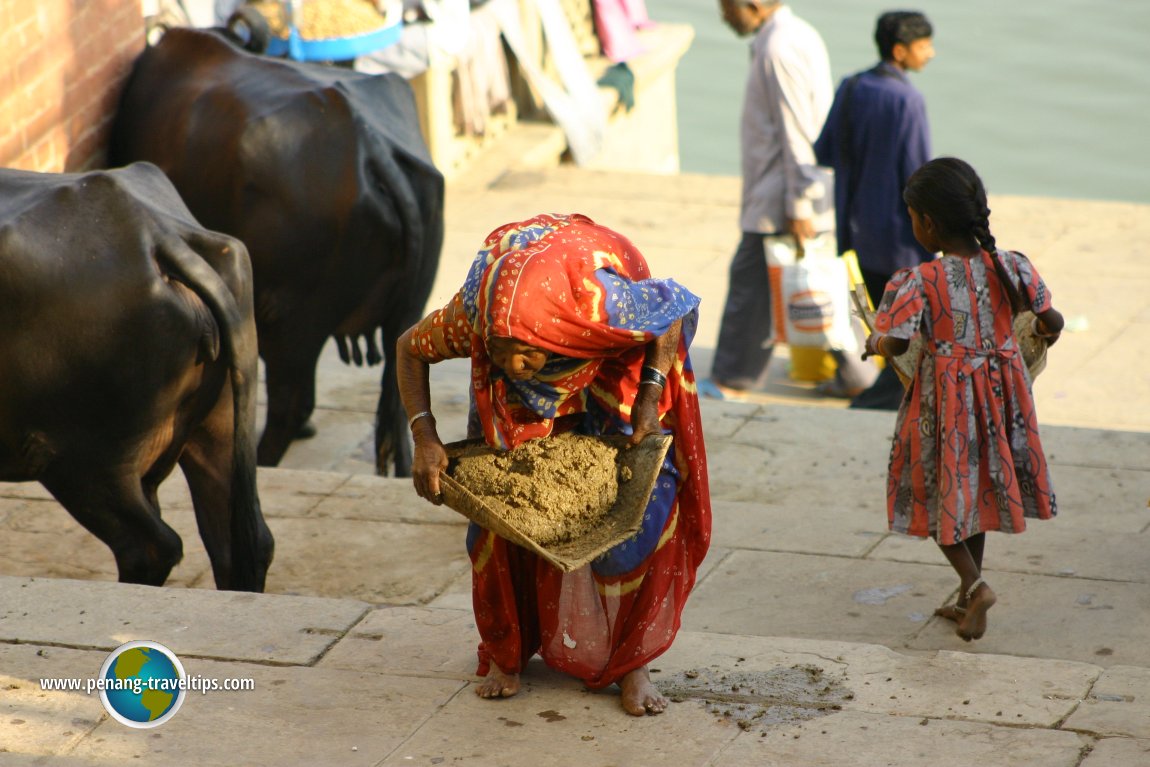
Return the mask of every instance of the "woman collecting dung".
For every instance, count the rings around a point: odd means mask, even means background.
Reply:
[[[668,703],[649,678],[648,664],[670,647],[680,625],[681,613],[709,544],[711,516],[705,452],[695,382],[687,350],[697,322],[698,298],[670,279],[652,279],[642,254],[624,237],[581,215],[543,215],[500,227],[488,236],[457,295],[400,337],[397,352],[400,390],[414,438],[413,482],[420,497],[442,504],[438,476],[449,464],[430,406],[429,365],[446,359],[470,357],[472,412],[468,432],[496,449],[509,450],[526,441],[571,430],[589,435],[630,434],[633,445],[652,433],[674,436],[638,533],[583,567],[566,574],[531,552],[470,523],[466,539],[472,565],[474,615],[479,632],[477,695],[488,699],[516,695],[525,663],[538,652],[549,667],[579,678],[592,690],[619,684],[624,708],[631,715],[660,714]]]
[[[957,634],[966,641],[982,638],[996,595],[982,576],[985,531],[1023,532],[1026,518],[1048,519],[1056,514],[1055,499],[1040,438],[1030,379],[1013,328],[1015,314],[1027,308],[1036,314],[1034,334],[1054,344],[1064,324],[1039,273],[1023,254],[998,250],[990,230],[985,187],[972,167],[959,159],[943,158],[927,162],[908,179],[904,194],[916,239],[930,252],[943,254],[936,260],[896,273],[887,285],[875,319],[876,332],[866,340],[867,353],[895,357],[905,352],[913,336],[922,334],[924,351],[898,414],[891,450],[887,488],[889,528],[915,537],[933,537],[961,580],[956,603],[936,610],[937,615],[957,623]]]

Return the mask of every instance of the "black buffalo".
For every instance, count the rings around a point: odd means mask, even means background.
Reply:
[[[113,550],[121,581],[161,585],[182,556],[182,539],[161,519],[156,489],[179,463],[186,479],[218,588],[263,591],[273,540],[261,513],[256,486],[255,441],[258,361],[253,313],[250,263],[242,243],[199,226],[164,175],[152,165],[138,164],[121,170],[56,175],[0,169],[0,481],[40,481],[75,518]]]
[[[145,159],[164,169],[200,223],[243,240],[251,256],[255,278],[256,323],[267,383],[267,422],[257,450],[260,465],[277,465],[292,441],[306,429],[315,404],[316,365],[327,337],[335,337],[344,362],[384,362],[375,426],[376,469],[385,475],[392,461],[397,475],[409,474],[411,455],[392,357],[398,335],[420,318],[434,280],[443,238],[444,180],[431,161],[419,128],[411,87],[398,75],[370,76],[341,68],[269,58],[245,52],[216,30],[173,29],[138,58],[125,89],[112,132],[109,161],[116,165]],[[375,341],[380,332],[385,359]]]

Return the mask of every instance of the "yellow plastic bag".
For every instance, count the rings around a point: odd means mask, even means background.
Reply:
[[[836,363],[828,348],[832,335],[849,348],[855,344],[850,335],[849,303],[846,290],[856,277],[862,280],[853,251],[849,260],[836,257],[834,234],[825,234],[807,243],[805,260],[795,259],[792,238],[772,238],[768,248],[768,264],[771,268],[772,296],[777,339],[787,343],[790,351],[789,376],[796,381],[819,382],[835,377]],[[802,290],[797,284],[806,280],[812,280],[823,286],[818,290]],[[842,289],[829,287],[839,280],[843,280]]]
[[[841,256],[846,264],[851,294],[865,296],[867,309],[873,314],[875,308],[871,302],[869,292],[866,291],[858,260],[857,253],[853,250],[849,250]],[[880,355],[875,355],[870,358],[879,369],[884,367],[886,360]],[[862,291],[856,290],[862,285]]]
[[[798,381],[820,382],[833,378],[836,371],[834,359],[830,352],[820,347],[796,346],[789,346],[790,356],[789,374],[792,379]]]

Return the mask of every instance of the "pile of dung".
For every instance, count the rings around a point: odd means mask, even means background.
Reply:
[[[618,449],[592,437],[570,433],[529,441],[509,451],[461,457],[450,473],[452,477],[528,538],[543,547],[577,539],[594,528],[613,507],[618,496],[619,474],[616,464]]]

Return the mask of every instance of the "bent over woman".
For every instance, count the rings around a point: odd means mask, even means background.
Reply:
[[[565,573],[532,553],[471,523],[467,535],[473,582],[473,606],[480,637],[477,674],[485,678],[476,691],[485,699],[515,695],[525,663],[537,653],[550,667],[581,679],[592,690],[619,683],[624,708],[633,715],[662,713],[668,703],[649,679],[648,663],[669,648],[679,628],[681,613],[709,544],[711,518],[705,453],[695,381],[687,351],[697,323],[698,298],[671,279],[652,279],[646,261],[629,239],[580,215],[542,215],[498,228],[487,237],[460,290],[445,307],[433,312],[399,338],[397,355],[401,396],[411,422],[414,444],[413,482],[420,497],[442,504],[438,478],[449,462],[431,411],[429,365],[449,358],[471,358],[472,412],[468,432],[496,449],[509,450],[526,441],[571,430],[589,435],[630,434],[633,445],[652,433],[674,436],[638,533],[576,571]]]

